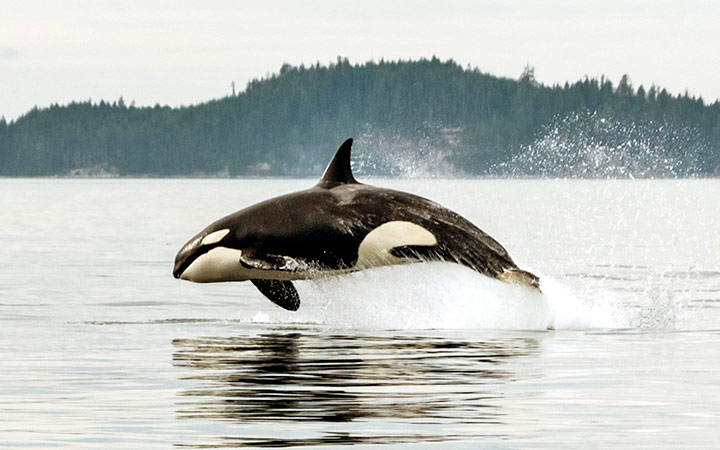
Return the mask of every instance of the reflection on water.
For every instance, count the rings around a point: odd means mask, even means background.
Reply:
[[[249,336],[174,339],[174,366],[193,370],[184,372],[183,380],[191,382],[191,387],[179,392],[178,413],[181,418],[237,422],[350,422],[389,418],[411,424],[498,424],[503,422],[502,399],[496,385],[515,381],[517,374],[505,363],[512,358],[525,357],[538,354],[538,340],[525,336],[494,341],[472,342],[449,337],[405,336],[320,335],[301,332],[279,332]],[[349,433],[325,432],[320,436],[291,438],[283,436],[281,426],[273,438],[223,438],[215,446],[286,446],[361,443],[389,443],[452,440],[454,436],[446,430],[438,435],[413,427],[413,434],[377,432],[360,436]]]

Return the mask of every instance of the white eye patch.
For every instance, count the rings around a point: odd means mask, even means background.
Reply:
[[[229,233],[230,229],[222,229],[209,234],[204,237],[201,242],[201,245],[206,245],[213,244],[218,242],[222,239]]]

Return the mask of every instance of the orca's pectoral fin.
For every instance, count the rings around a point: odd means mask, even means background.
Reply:
[[[287,310],[293,311],[297,311],[300,305],[300,298],[298,293],[291,281],[285,280],[277,280],[251,279],[252,283],[257,287],[259,291],[275,304]]]

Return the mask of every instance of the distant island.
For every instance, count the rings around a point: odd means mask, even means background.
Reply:
[[[537,82],[529,65],[517,79],[502,78],[436,58],[413,61],[382,61],[353,65],[346,58],[329,65],[296,66],[283,65],[275,75],[250,81],[243,92],[189,107],[137,107],[124,101],[85,101],[34,109],[13,121],[0,120],[0,176],[78,175],[83,176],[318,176],[334,149],[347,137],[356,138],[356,170],[359,174],[436,176],[655,177],[720,176],[720,101],[709,104],[690,94],[673,95],[658,86],[634,87],[626,75],[616,85],[604,77],[586,78],[571,84],[547,86]]]

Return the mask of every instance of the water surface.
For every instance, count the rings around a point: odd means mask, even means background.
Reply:
[[[262,297],[249,283],[200,285],[177,281],[170,274],[175,253],[188,238],[217,218],[256,201],[313,184],[312,180],[107,180],[7,179],[0,181],[0,410],[0,448],[143,448],[326,447],[341,445],[447,448],[588,448],[716,448],[720,413],[720,182],[713,180],[616,181],[493,180],[371,181],[425,195],[463,214],[506,246],[519,265],[542,276],[544,296],[532,296],[452,264],[438,263],[379,269],[297,285],[304,302],[297,314],[281,310]]]

